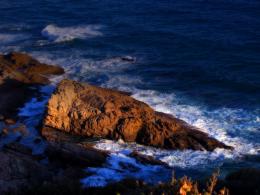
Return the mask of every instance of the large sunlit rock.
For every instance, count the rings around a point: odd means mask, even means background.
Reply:
[[[127,142],[136,142],[140,144],[168,149],[176,149],[213,150],[218,147],[230,149],[231,148],[193,127],[189,125],[185,122],[167,114],[156,112],[149,106],[143,102],[136,100],[127,94],[123,92],[98,87],[69,80],[62,80],[59,84],[56,90],[48,102],[47,110],[43,121],[42,134],[49,140],[54,140],[58,139],[55,132],[59,131],[84,137],[97,137],[117,140],[121,139]]]

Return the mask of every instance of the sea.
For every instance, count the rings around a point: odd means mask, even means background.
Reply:
[[[246,167],[260,167],[260,0],[129,0],[0,0],[0,53],[7,53],[13,51],[26,52],[42,62],[61,66],[67,71],[64,77],[108,88],[112,88],[130,92],[134,98],[145,102],[158,111],[171,114],[199,128],[213,137],[225,143],[234,147],[233,151],[218,149],[212,152],[187,150],[183,151],[175,150],[161,150],[132,143],[125,143],[121,141],[102,140],[97,142],[94,147],[112,152],[106,163],[103,167],[93,168],[87,168],[82,171],[91,172],[91,176],[82,180],[83,186],[103,186],[112,181],[119,181],[128,177],[142,179],[148,182],[157,182],[169,179],[173,172],[178,177],[185,175],[194,178],[200,178],[208,176],[212,171],[219,169],[222,177],[231,172]],[[22,143],[31,147],[35,153],[44,152],[44,143],[36,145],[31,141],[33,137],[39,136],[37,125],[43,115],[47,101],[56,84],[61,78],[53,78],[53,83],[41,89],[42,98],[35,97],[24,105],[20,110],[20,119],[31,131],[29,138],[22,139]],[[141,164],[129,156],[132,151],[138,151],[143,154],[151,155],[169,165],[170,170],[159,166],[145,165]],[[10,136],[7,141],[0,137],[0,146],[14,139]],[[121,167],[122,163],[127,163],[129,168]]]

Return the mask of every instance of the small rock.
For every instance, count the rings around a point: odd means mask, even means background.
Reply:
[[[2,131],[3,136],[4,135],[8,135],[9,131],[9,129],[7,128],[3,128]]]
[[[19,132],[24,136],[28,135],[29,133],[25,125],[23,124],[17,124],[17,127],[13,128],[13,132]]]
[[[136,60],[134,57],[130,56],[125,56],[121,57],[121,60],[131,62],[135,62]]]
[[[141,154],[136,151],[133,151],[129,156],[134,158],[139,161],[139,162],[143,164],[158,165],[166,167],[168,167],[170,166],[166,163],[156,159],[152,156],[145,155]]]
[[[16,121],[12,119],[8,118],[9,119],[5,119],[5,123],[9,125],[12,125],[16,123]]]

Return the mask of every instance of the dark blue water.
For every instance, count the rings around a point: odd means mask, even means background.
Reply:
[[[51,23],[60,26],[71,26],[91,24],[99,24],[104,25],[104,37],[91,40],[78,40],[60,45],[52,45],[48,47],[49,52],[59,49],[74,50],[72,49],[92,50],[94,57],[100,57],[111,55],[133,54],[144,59],[138,67],[130,68],[127,73],[141,76],[146,84],[138,87],[153,89],[165,92],[177,91],[197,101],[215,106],[241,107],[245,108],[259,106],[260,72],[260,1],[226,1],[157,1],[153,0],[147,1],[138,0],[124,1],[109,0],[95,1],[23,1],[9,1],[1,0],[1,32],[14,33],[15,29],[11,29],[9,26],[22,25],[28,25],[27,29],[21,29],[30,35],[23,50],[33,51],[45,49],[29,43],[42,38],[40,33],[43,28]]]
[[[168,1],[148,0],[91,0],[87,1],[79,0],[73,1],[63,0],[0,0],[0,52],[17,51],[29,52],[40,60],[64,66],[68,72],[68,76],[74,79],[99,85],[131,91],[135,97],[145,101],[158,110],[171,113],[205,130],[213,136],[228,144],[239,146],[238,153],[244,155],[254,155],[259,152],[260,140],[260,91],[260,0],[214,0],[210,1],[194,0],[174,0]],[[127,62],[119,59],[123,56],[132,56],[136,62]]]

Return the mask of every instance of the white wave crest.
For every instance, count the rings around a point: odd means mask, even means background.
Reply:
[[[165,180],[165,178],[169,177],[169,170],[161,166],[155,165],[145,165],[140,163],[135,159],[128,156],[128,152],[126,149],[125,151],[115,152],[108,157],[107,162],[105,166],[101,168],[87,168],[86,171],[92,175],[88,177],[81,180],[81,181],[85,187],[98,187],[105,186],[109,183],[119,181],[125,178],[135,178],[143,180],[147,182],[152,183],[159,181]]]
[[[91,25],[83,26],[63,27],[59,27],[55,25],[49,24],[51,25],[47,25],[42,31],[41,34],[49,40],[55,42],[61,42],[70,41],[76,39],[85,39],[92,38],[97,36],[101,36],[103,35],[101,31],[100,33],[100,30],[102,26],[100,25]]]

